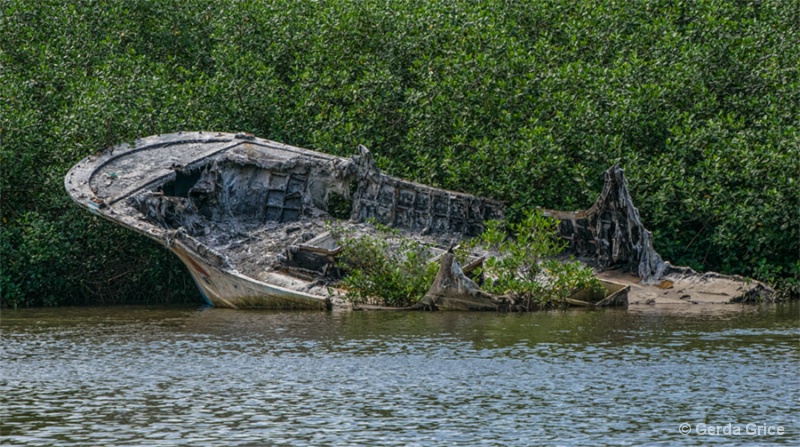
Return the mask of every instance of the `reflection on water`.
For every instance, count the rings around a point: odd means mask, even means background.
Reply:
[[[1,443],[12,445],[479,445],[704,445],[715,441],[732,445],[797,444],[800,433],[800,345],[798,337],[800,309],[797,304],[759,308],[734,306],[691,313],[621,310],[552,312],[527,314],[453,313],[284,312],[139,308],[40,309],[2,312],[2,375],[0,379]],[[680,435],[678,428],[683,423],[722,425],[754,424],[785,427],[783,437]]]

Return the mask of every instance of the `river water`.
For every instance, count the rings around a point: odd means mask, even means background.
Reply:
[[[168,445],[271,446],[367,445],[371,446],[532,445],[798,445],[800,438],[800,306],[796,305],[693,308],[691,312],[652,310],[559,311],[528,314],[369,312],[289,312],[137,307],[4,310],[2,314],[2,359],[0,391],[1,444],[35,446],[44,445],[164,446]],[[690,424],[687,435],[680,434],[681,424]]]

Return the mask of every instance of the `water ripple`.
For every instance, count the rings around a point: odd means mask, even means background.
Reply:
[[[377,445],[381,446],[490,445],[703,445],[709,438],[679,435],[679,423],[783,425],[788,435],[770,438],[732,437],[717,440],[733,445],[768,443],[791,445],[798,441],[800,399],[798,325],[796,308],[749,313],[747,318],[688,319],[684,316],[652,316],[613,311],[525,315],[463,314],[348,314],[126,309],[89,309],[55,314],[35,310],[4,313],[0,397],[1,442],[10,445],[98,445],[121,446],[158,445]]]

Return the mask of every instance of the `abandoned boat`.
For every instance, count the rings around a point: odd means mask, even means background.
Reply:
[[[504,217],[504,205],[498,201],[431,187],[386,175],[377,168],[370,152],[361,145],[359,154],[347,159],[262,139],[244,133],[184,132],[142,138],[133,143],[116,146],[82,160],[67,173],[64,184],[73,201],[91,212],[155,240],[169,248],[186,265],[208,305],[236,308],[330,308],[338,292],[321,279],[341,249],[329,230],[330,220],[354,233],[369,234],[372,222],[388,226],[431,247],[444,262],[446,249],[459,241],[482,233],[485,221]],[[712,297],[717,301],[744,300],[769,291],[764,285],[718,275],[706,297],[703,276],[671,267],[658,257],[629,197],[621,168],[611,168],[606,174],[605,191],[592,209],[578,212],[545,211],[561,220],[560,231],[575,252],[602,270],[598,275],[609,288],[607,296],[594,301],[572,297],[573,305],[624,305],[630,300],[662,299],[663,291],[683,304]],[[423,301],[431,309],[491,309],[497,307],[464,273],[453,258],[439,273],[449,272],[455,283],[438,279]],[[718,289],[723,281],[729,288]]]

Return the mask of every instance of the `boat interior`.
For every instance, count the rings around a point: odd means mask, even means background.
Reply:
[[[503,203],[405,181],[383,174],[376,168],[371,153],[362,147],[360,155],[351,159],[281,151],[251,143],[239,146],[184,169],[176,170],[175,175],[128,199],[128,203],[148,221],[166,230],[173,230],[225,255],[236,270],[255,277],[264,272],[293,269],[308,276],[322,272],[326,263],[331,263],[340,248],[330,231],[357,236],[377,234],[376,224],[392,228],[399,237],[414,238],[431,247],[431,257],[438,256],[451,245],[467,237],[481,234],[485,220],[502,218]]]

